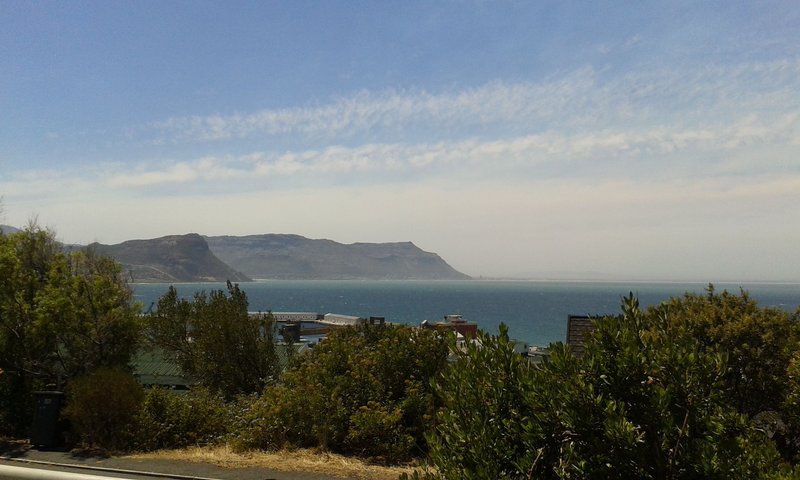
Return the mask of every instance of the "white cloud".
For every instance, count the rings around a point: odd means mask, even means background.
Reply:
[[[363,135],[373,138],[390,137],[404,131],[414,131],[418,135],[433,134],[447,136],[479,133],[486,127],[538,130],[569,128],[612,128],[616,125],[632,125],[683,122],[687,124],[712,122],[749,112],[795,112],[800,106],[796,93],[800,85],[800,61],[781,60],[776,62],[638,71],[621,76],[591,68],[584,68],[565,76],[534,83],[491,83],[480,87],[445,93],[410,91],[361,92],[348,97],[342,97],[325,104],[245,113],[170,118],[151,125],[159,134],[158,140],[178,142],[231,140],[257,136],[337,139]]]
[[[101,177],[97,179],[111,188],[131,188],[146,187],[161,184],[185,184],[200,181],[206,182],[217,181],[228,181],[242,179],[248,172],[227,166],[228,159],[224,158],[204,157],[195,161],[187,162],[178,162],[165,167],[155,166],[148,164],[143,164],[132,169],[128,167],[119,168],[120,172],[108,174],[106,178]]]
[[[677,157],[695,157],[704,153],[732,151],[753,145],[768,148],[778,145],[794,145],[800,135],[800,115],[789,114],[767,120],[751,117],[724,125],[709,125],[701,129],[686,128],[679,126],[599,130],[591,133],[565,134],[553,131],[490,141],[472,139],[460,141],[414,144],[367,144],[355,147],[331,146],[320,149],[282,153],[258,152],[236,157],[205,157],[195,161],[175,163],[164,167],[147,165],[100,179],[110,187],[136,188],[162,184],[185,184],[194,182],[239,183],[258,178],[324,177],[330,179],[343,175],[371,180],[370,174],[383,173],[410,174],[439,169],[443,175],[457,175],[461,173],[482,173],[499,167],[528,169],[540,165],[579,161],[604,162],[609,164],[622,162],[647,163],[657,167],[667,167]],[[772,168],[755,155],[749,163],[749,169],[768,170]],[[748,165],[738,157],[735,168],[742,172]],[[625,173],[611,169],[608,174]],[[725,168],[708,165],[700,168]]]

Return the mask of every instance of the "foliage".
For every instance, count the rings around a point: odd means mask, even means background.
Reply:
[[[699,340],[690,323],[676,320],[676,316],[668,311],[653,309],[644,314],[639,310],[637,301],[632,296],[624,301],[622,316],[600,320],[589,344],[585,365],[599,395],[619,402],[624,418],[640,439],[631,459],[643,467],[647,477],[682,478],[701,476],[707,478],[756,478],[765,467],[776,461],[774,449],[752,430],[747,418],[731,407],[731,392],[726,387],[730,370],[726,361],[729,356],[723,346],[713,350]]]
[[[353,454],[391,461],[403,460],[427,450],[423,435],[436,409],[429,382],[447,365],[448,340],[436,332],[401,326],[368,326],[335,330],[312,351],[299,357],[294,367],[284,374],[281,384],[267,388],[248,413],[240,441],[242,447],[275,449],[286,446],[307,447],[320,447],[341,453]]]
[[[118,265],[109,259],[82,252],[64,253],[54,234],[31,223],[25,230],[11,235],[0,235],[0,372],[0,428],[7,433],[21,435],[30,423],[33,403],[30,394],[32,390],[47,386],[59,388],[69,379],[101,366],[126,367],[139,339],[138,306],[133,303],[130,289],[121,277]]]
[[[525,401],[525,378],[530,368],[525,362],[523,357],[515,353],[509,340],[506,327],[501,325],[499,337],[491,337],[483,332],[479,332],[478,341],[467,343],[466,349],[458,354],[458,360],[449,368],[444,371],[436,391],[445,408],[438,415],[436,433],[431,442],[431,455],[445,478],[502,478],[516,469],[515,461],[524,454],[524,445],[519,441],[524,432],[521,420],[529,416]]]
[[[0,235],[0,371],[0,413],[2,417],[0,425],[6,433],[18,435],[22,433],[22,429],[29,424],[32,416],[30,391],[43,384],[42,360],[44,349],[40,338],[35,335],[38,293],[44,288],[52,264],[60,251],[52,233],[35,227],[30,227],[23,232],[11,235]]]
[[[179,393],[159,388],[151,388],[146,393],[137,420],[137,434],[136,449],[144,451],[210,444],[220,440],[230,431],[232,410],[220,395],[201,388],[197,388],[187,393]]]
[[[175,288],[171,286],[166,294],[159,299],[156,310],[148,317],[147,332],[151,342],[173,356],[185,373],[209,389],[221,393],[229,400],[237,395],[259,392],[277,376],[277,359],[275,351],[273,326],[275,321],[271,315],[249,315],[246,295],[239,287],[228,282],[228,294],[222,291],[198,292],[191,301],[179,297]]]
[[[786,394],[786,374],[793,352],[798,351],[798,322],[783,310],[772,308],[762,308],[743,291],[738,296],[725,291],[718,295],[710,284],[706,295],[687,294],[680,298],[674,298],[647,311],[648,316],[665,317],[677,328],[686,329],[688,334],[697,339],[704,351],[721,353],[726,356],[727,371],[722,379],[726,400],[741,413],[752,416],[761,412],[779,409]]]
[[[136,423],[144,395],[143,389],[130,374],[122,370],[103,367],[86,376],[73,380],[68,389],[68,402],[63,414],[71,423],[80,440],[90,446],[113,450],[127,450],[135,441]]]
[[[782,449],[786,458],[794,463],[798,462],[800,455],[800,352],[795,352],[787,370],[786,381],[787,393],[780,410],[781,417],[770,423],[768,431]]]
[[[710,284],[705,295],[687,294],[681,298],[674,298],[648,310],[646,315],[667,318],[674,327],[684,329],[699,342],[703,351],[718,353],[725,356],[727,367],[720,386],[723,401],[751,419],[759,429],[765,431],[775,442],[785,460],[795,462],[800,455],[800,414],[797,400],[800,388],[796,379],[800,370],[797,365],[800,354],[800,339],[799,330],[800,310],[792,316],[780,309],[761,307],[743,291],[737,295],[724,291],[718,294]]]
[[[119,369],[99,368],[89,375],[72,380],[68,390],[68,402],[63,414],[71,423],[79,441],[90,447],[97,447],[112,451],[145,451],[211,444],[221,440],[229,433],[233,424],[234,404],[228,405],[220,395],[201,388],[188,392],[180,393],[159,388],[143,389],[129,373]]]
[[[68,256],[59,256],[51,268],[47,284],[39,295],[39,320],[37,324],[37,335],[48,340],[48,364],[55,365],[58,372],[70,378],[85,374],[101,367],[126,366],[136,351],[142,331],[139,316],[139,307],[133,300],[132,291],[123,278],[121,266],[111,258],[98,256],[91,252],[75,252]]]
[[[497,478],[646,478],[661,479],[698,478],[756,478],[777,465],[777,451],[725,398],[728,371],[723,354],[707,349],[684,323],[673,321],[668,315],[642,312],[633,296],[624,301],[622,315],[598,321],[583,358],[577,359],[562,345],[552,345],[550,360],[540,367],[530,366],[514,358],[504,329],[497,338],[482,333],[478,339],[482,346],[470,346],[439,382],[436,390],[445,404],[430,439],[432,461],[438,472],[434,477],[446,479]]]

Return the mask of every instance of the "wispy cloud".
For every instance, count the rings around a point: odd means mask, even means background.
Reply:
[[[712,121],[722,116],[778,110],[784,112],[796,111],[800,104],[796,94],[800,86],[800,60],[783,60],[774,62],[682,67],[620,74],[588,67],[560,77],[538,82],[516,83],[495,82],[480,87],[453,92],[402,91],[362,92],[322,104],[282,109],[269,109],[256,112],[170,118],[150,125],[150,130],[160,142],[197,142],[222,141],[254,137],[295,136],[332,139],[359,136],[381,138],[411,131],[423,136],[430,131],[443,138],[467,134],[474,135],[489,127],[507,127],[516,133],[558,128],[592,128],[649,123],[671,122],[679,118],[688,123]]]
[[[226,165],[226,160],[210,157],[205,157],[191,162],[177,162],[164,168],[154,168],[149,164],[143,164],[133,168],[129,166],[117,172],[107,172],[98,179],[109,187],[145,187],[160,184],[183,184],[201,181],[223,181],[240,179],[245,172]]]
[[[477,139],[448,142],[412,144],[366,144],[355,147],[331,146],[321,149],[280,153],[270,152],[257,152],[242,156],[206,157],[193,161],[177,162],[166,167],[146,165],[111,174],[99,180],[111,187],[137,188],[163,184],[183,184],[195,182],[243,182],[257,178],[274,178],[311,177],[333,179],[342,175],[370,178],[375,173],[411,174],[436,172],[449,176],[464,173],[478,173],[488,175],[499,169],[528,169],[543,165],[582,161],[609,165],[607,174],[611,176],[625,175],[624,167],[643,163],[655,168],[668,168],[675,158],[695,159],[704,153],[733,151],[751,146],[762,148],[800,144],[800,113],[791,113],[766,120],[751,116],[721,125],[708,125],[701,129],[687,128],[678,125],[604,130],[587,133],[566,134],[553,131],[490,141]],[[756,155],[748,164],[738,157],[725,157],[716,165],[696,165],[691,174],[712,170],[766,171],[785,167],[765,165]]]

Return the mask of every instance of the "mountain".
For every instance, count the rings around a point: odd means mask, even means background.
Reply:
[[[222,236],[206,237],[209,247],[214,254],[227,264],[253,278],[268,279],[469,279],[470,277],[454,269],[435,253],[425,252],[410,242],[386,243],[365,243],[343,244],[328,239],[310,239],[299,235],[277,234],[264,234],[247,236]]]
[[[17,232],[21,230],[14,227],[7,225],[0,225],[0,233],[7,234],[12,234]]]
[[[196,233],[184,235],[175,235],[146,240],[131,240],[115,245],[91,244],[87,247],[101,254],[111,256],[123,265],[135,282],[215,282],[228,280],[238,282],[251,281],[246,275],[232,269],[213,254],[204,238]]]

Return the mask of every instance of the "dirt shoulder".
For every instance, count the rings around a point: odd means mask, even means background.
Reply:
[[[369,464],[359,459],[305,449],[275,452],[265,452],[257,451],[238,453],[226,446],[217,447],[198,447],[175,450],[167,450],[124,457],[134,460],[161,460],[189,462],[212,465],[226,469],[239,469],[258,468],[288,474],[318,475],[322,478],[328,478],[362,480],[395,480],[403,473],[412,473],[413,467],[388,467]]]
[[[200,447],[103,458],[75,456],[68,452],[58,451],[41,451],[33,449],[20,449],[13,453],[7,452],[1,458],[14,458],[73,465],[153,472],[220,479],[263,480],[395,480],[403,473],[409,473],[414,470],[409,467],[387,467],[369,464],[361,460],[312,450],[297,450],[266,453],[257,451],[241,453],[235,452],[227,446]]]

